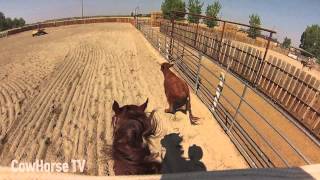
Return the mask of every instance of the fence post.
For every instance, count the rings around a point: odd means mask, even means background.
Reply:
[[[236,110],[236,112],[230,125],[229,129],[226,131],[230,132],[235,122],[240,110],[241,105],[243,101],[243,99],[247,90],[247,86],[246,84],[243,90],[239,104]]]
[[[220,53],[222,46],[223,40],[225,31],[225,27],[226,23],[227,22],[223,21],[223,26],[220,40],[218,50],[218,61],[220,64],[220,55],[221,51]]]
[[[265,62],[269,48],[271,39],[272,39],[273,32],[270,32],[268,39],[268,40],[265,52],[262,60],[259,64],[259,66],[256,78],[255,79],[253,82],[253,86],[255,86],[255,87],[259,85],[257,84],[261,76],[262,72],[262,70],[264,67]]]
[[[154,41],[153,38],[154,40],[153,35],[153,31],[152,27],[150,27],[151,35],[151,44],[154,45]]]
[[[182,44],[183,50],[182,48],[182,53],[181,57],[182,61],[184,57],[185,45],[185,44]]]
[[[318,92],[320,91],[316,92],[315,96],[313,98],[307,108],[307,109],[304,113],[302,117],[303,120],[305,120],[306,115],[310,112],[310,108],[314,105],[316,101],[319,97],[320,93]]]
[[[166,55],[165,55],[167,60],[170,62],[169,56],[170,52],[169,47],[170,49],[170,46],[167,41],[167,37],[165,40],[165,51]]]
[[[173,51],[173,45],[174,41],[173,39],[174,29],[175,19],[174,21],[175,17],[175,13],[172,13],[171,20],[171,27],[170,40],[169,55],[169,61],[171,62]]]
[[[194,44],[195,49],[196,47],[198,34],[199,23],[197,23],[195,35]]]
[[[199,54],[199,58],[197,70],[196,75],[196,81],[195,86],[196,94],[198,94],[198,92],[200,85],[200,72],[201,64],[203,56],[201,52]]]
[[[225,74],[222,72],[221,71],[219,78],[220,79],[219,83],[216,88],[216,93],[214,97],[213,108],[211,105],[211,108],[214,112],[217,107],[220,97],[222,93],[223,88],[225,80]],[[227,118],[227,113],[226,116],[226,121],[228,117]]]
[[[159,53],[161,53],[161,46],[159,34],[161,33],[157,33],[157,41]]]
[[[204,40],[205,39],[203,46],[204,46],[203,51],[204,54],[207,54],[207,50],[209,45],[208,46],[208,41],[209,41],[207,36],[205,34],[204,38],[205,36]]]

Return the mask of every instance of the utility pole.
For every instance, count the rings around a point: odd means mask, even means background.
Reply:
[[[83,17],[83,0],[82,1],[82,19]]]
[[[138,5],[135,9],[135,18],[136,28],[138,25],[138,10],[140,9]]]

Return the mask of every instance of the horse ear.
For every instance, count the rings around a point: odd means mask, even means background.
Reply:
[[[118,103],[115,99],[114,102],[112,106],[113,111],[117,114],[120,112],[120,108]]]
[[[144,104],[140,105],[140,107],[139,107],[141,111],[145,111],[146,107],[147,109],[148,101],[148,97],[146,101]]]

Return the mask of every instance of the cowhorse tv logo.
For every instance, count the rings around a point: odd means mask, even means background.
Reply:
[[[11,167],[12,171],[17,172],[71,172],[75,173],[76,172],[80,172],[80,173],[84,172],[86,161],[87,160],[71,160],[70,163],[64,162],[63,163],[59,162],[45,162],[42,160],[37,160],[34,162],[20,162],[17,160],[13,160],[11,163]]]

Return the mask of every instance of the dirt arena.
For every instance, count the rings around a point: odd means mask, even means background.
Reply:
[[[112,143],[110,122],[113,114],[111,107],[115,99],[121,104],[141,104],[149,97],[148,112],[157,109],[156,117],[159,123],[158,136],[152,139],[152,151],[160,153],[159,159],[165,154],[165,150],[160,144],[160,140],[167,134],[178,132],[183,138],[184,157],[188,158],[188,148],[194,144],[202,148],[203,154],[202,161],[208,170],[248,168],[248,166],[235,147],[208,110],[194,94],[191,95],[192,108],[195,115],[201,118],[199,126],[191,126],[187,115],[180,113],[173,115],[163,113],[167,105],[163,87],[163,76],[158,63],[165,61],[133,26],[129,24],[108,23],[104,24],[76,25],[47,29],[48,35],[32,38],[31,31],[0,39],[0,145],[0,166],[9,166],[13,159],[23,162],[33,162],[37,159],[42,159],[48,162],[68,162],[72,159],[86,159],[85,174],[96,175],[113,175],[112,162],[102,150]],[[180,166],[173,159],[172,166]]]

